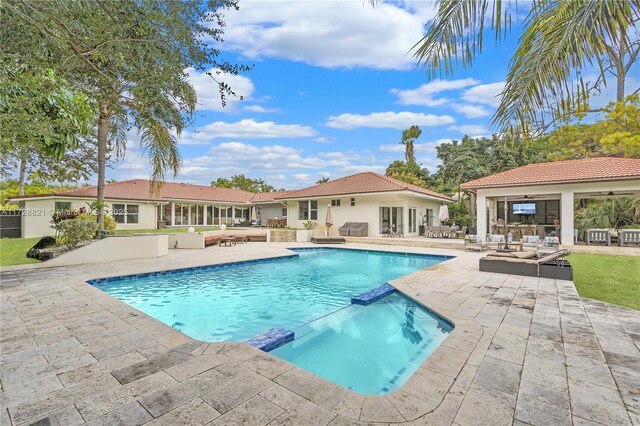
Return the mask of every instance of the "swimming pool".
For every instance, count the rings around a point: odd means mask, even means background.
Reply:
[[[296,254],[284,257],[129,276],[90,280],[89,283],[132,306],[196,339],[204,341],[244,341],[274,327],[294,331],[294,341],[275,349],[271,353],[341,385],[365,394],[381,394],[389,392],[400,386],[446,337],[453,326],[428,310],[396,292],[366,306],[351,304],[351,298],[381,286],[391,280],[444,261],[451,257],[442,256],[330,248],[292,249]]]
[[[88,281],[93,285],[124,302],[196,339],[207,341],[242,341],[273,327],[293,329],[349,305],[351,297],[381,285],[388,281],[447,260],[444,256],[421,255],[344,249],[319,248],[315,249],[295,249],[296,255],[288,257],[149,274],[145,274]]]

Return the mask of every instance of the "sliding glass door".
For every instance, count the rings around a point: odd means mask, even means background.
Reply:
[[[404,232],[403,223],[403,207],[380,207],[379,211],[380,217],[380,234],[388,234],[392,232],[401,234]]]

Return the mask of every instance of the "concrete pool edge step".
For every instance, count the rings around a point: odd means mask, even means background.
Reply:
[[[265,352],[269,352],[281,346],[294,340],[294,332],[283,328],[271,328],[247,340],[245,342]]]
[[[365,305],[365,306],[377,301],[386,296],[397,291],[394,287],[387,283],[385,284],[381,286],[360,294],[351,298],[351,304]]]

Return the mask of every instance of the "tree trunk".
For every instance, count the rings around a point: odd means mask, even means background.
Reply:
[[[19,181],[19,194],[17,195],[24,195],[25,189],[25,184],[26,170],[27,164],[26,159],[23,154],[20,160]]]
[[[97,218],[99,227],[97,237],[101,238],[104,228],[104,203],[106,156],[108,143],[108,134],[111,111],[107,105],[103,104],[100,109],[98,124],[97,142],[98,148],[98,172],[97,195],[98,213]]]

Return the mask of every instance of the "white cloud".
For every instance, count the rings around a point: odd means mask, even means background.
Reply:
[[[478,118],[487,116],[492,113],[484,107],[479,105],[470,105],[456,104],[452,106],[457,112],[462,113],[465,117],[470,118]]]
[[[418,7],[404,7],[400,5],[378,2],[374,8],[368,1],[336,1],[329,3],[314,1],[286,1],[272,2],[247,0],[240,3],[240,10],[227,12],[224,49],[241,52],[248,59],[259,59],[267,57],[284,59],[325,67],[370,67],[380,69],[409,69],[412,63],[412,55],[408,52],[423,35],[425,23],[435,14],[435,4],[427,3]]]
[[[468,102],[484,104],[494,107],[498,106],[500,102],[499,96],[504,89],[505,81],[480,85],[468,89],[463,92],[461,96],[462,99]]]
[[[258,105],[250,105],[243,107],[243,110],[259,113],[271,113],[282,112],[277,108],[266,108],[262,106]]]
[[[335,142],[326,137],[319,137],[312,140],[315,142],[322,143],[326,143],[330,144]]]
[[[392,88],[390,92],[398,96],[398,103],[402,105],[416,105],[434,107],[444,105],[450,102],[448,98],[434,98],[435,95],[444,91],[459,89],[478,84],[478,80],[470,78],[455,80],[434,80],[415,89],[403,90]]]
[[[257,122],[252,119],[244,119],[234,123],[230,123],[219,121],[213,122],[199,128],[194,132],[184,132],[180,139],[180,143],[186,145],[202,145],[210,143],[213,139],[220,138],[254,139],[275,138],[294,138],[313,137],[318,133],[310,127],[296,124],[278,124],[271,121],[263,122]]]
[[[186,70],[188,77],[196,92],[198,101],[198,109],[203,110],[222,112],[236,112],[237,106],[241,101],[241,97],[245,100],[250,100],[255,89],[253,82],[245,76],[239,75],[226,74],[214,69],[209,70],[210,75],[205,72],[200,72],[192,68]],[[227,105],[223,108],[220,96],[219,87],[217,81],[227,83],[238,96],[226,96]]]
[[[486,135],[489,133],[483,125],[467,124],[468,125],[452,126],[447,129],[452,130],[460,132],[460,133],[472,136],[481,136]]]
[[[413,125],[426,126],[434,126],[450,124],[456,122],[451,116],[445,115],[439,115],[408,112],[395,112],[390,111],[384,112],[371,113],[367,115],[345,113],[337,116],[330,116],[326,125],[333,128],[342,129],[346,130],[360,127],[404,129]]]

